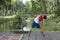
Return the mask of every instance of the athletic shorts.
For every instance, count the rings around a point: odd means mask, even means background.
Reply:
[[[32,28],[36,28],[34,27],[39,28],[40,28],[40,26],[37,22],[36,24],[34,20],[32,23]]]

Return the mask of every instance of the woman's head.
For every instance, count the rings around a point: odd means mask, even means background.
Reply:
[[[45,14],[43,18],[46,19],[47,19],[47,16]]]

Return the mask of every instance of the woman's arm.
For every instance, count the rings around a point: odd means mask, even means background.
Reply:
[[[43,19],[40,23],[40,31],[43,31]]]
[[[45,35],[43,31],[43,21],[41,21],[40,24],[40,31],[43,35],[45,38]]]

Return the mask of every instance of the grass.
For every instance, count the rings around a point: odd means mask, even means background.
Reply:
[[[55,19],[51,20],[46,21],[49,23],[47,25],[45,21],[44,20],[43,27],[44,31],[60,31],[60,22],[56,24]],[[14,30],[12,31],[8,29],[7,33],[9,31],[17,33],[22,33],[20,34],[24,33],[28,33],[20,30]],[[32,31],[37,32],[41,31],[40,30],[40,29],[33,28]],[[31,21],[26,24],[28,25],[26,26],[31,27],[32,19]],[[7,29],[6,28],[6,30],[7,30]]]
[[[45,20],[43,24],[43,27],[44,31],[60,31],[60,22],[56,24],[55,20],[57,19],[52,19],[54,20],[49,20],[47,21],[49,23],[45,23],[47,22]],[[34,20],[30,19],[32,21],[29,22],[27,22],[27,26],[30,27],[31,27],[32,22]],[[12,31],[8,29],[10,28],[8,28],[6,30],[6,28],[3,30],[0,28],[0,30],[4,31],[9,32],[7,31]],[[37,32],[39,32],[39,29],[34,28],[32,31]],[[8,16],[10,17],[6,16],[3,18],[10,18],[15,17],[15,15],[13,16]],[[19,32],[24,33],[22,32],[17,30],[15,31],[15,29],[13,32],[18,32],[21,33]]]

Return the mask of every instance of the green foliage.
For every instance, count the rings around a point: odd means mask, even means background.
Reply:
[[[39,14],[39,11],[40,13],[42,9],[41,8],[41,2],[39,1],[40,2],[36,1],[31,1],[32,5],[32,10],[34,13],[35,14]]]
[[[2,24],[7,22],[11,19],[4,18],[0,18],[0,24]]]
[[[60,16],[59,17],[58,15],[57,20],[60,20]]]
[[[10,5],[11,1],[12,0],[0,0],[0,5]]]
[[[4,30],[5,28],[5,31],[13,29],[20,29],[22,25],[22,20],[20,16],[16,16],[12,18],[3,18],[5,17],[0,18],[0,25],[1,27],[0,26],[1,30],[3,29]],[[2,26],[4,28],[1,28]]]
[[[13,20],[13,26],[14,28],[12,29],[20,29],[22,25],[22,18],[20,16],[16,16]]]
[[[60,16],[60,10],[59,6],[60,8],[60,4],[57,8],[57,10],[55,12],[56,15],[59,16]]]
[[[59,6],[60,8],[60,4],[59,0],[54,1],[56,0],[42,0],[44,1],[40,0],[31,0],[31,2],[26,2],[24,5],[22,1],[16,0],[0,0],[0,7],[1,5],[0,10],[0,14],[3,15],[1,14],[5,15],[4,14],[9,16],[10,15],[14,15],[15,12],[16,17],[12,18],[0,18],[0,26],[2,24],[6,25],[4,24],[7,23],[6,26],[8,26],[9,29],[19,29],[20,27],[23,28],[21,27],[26,26],[26,21],[25,20],[30,17],[33,18],[40,14],[41,12],[50,13],[48,14],[52,13],[57,15],[54,15],[59,17],[56,19],[60,19],[60,10]],[[56,2],[57,1],[59,2]]]

